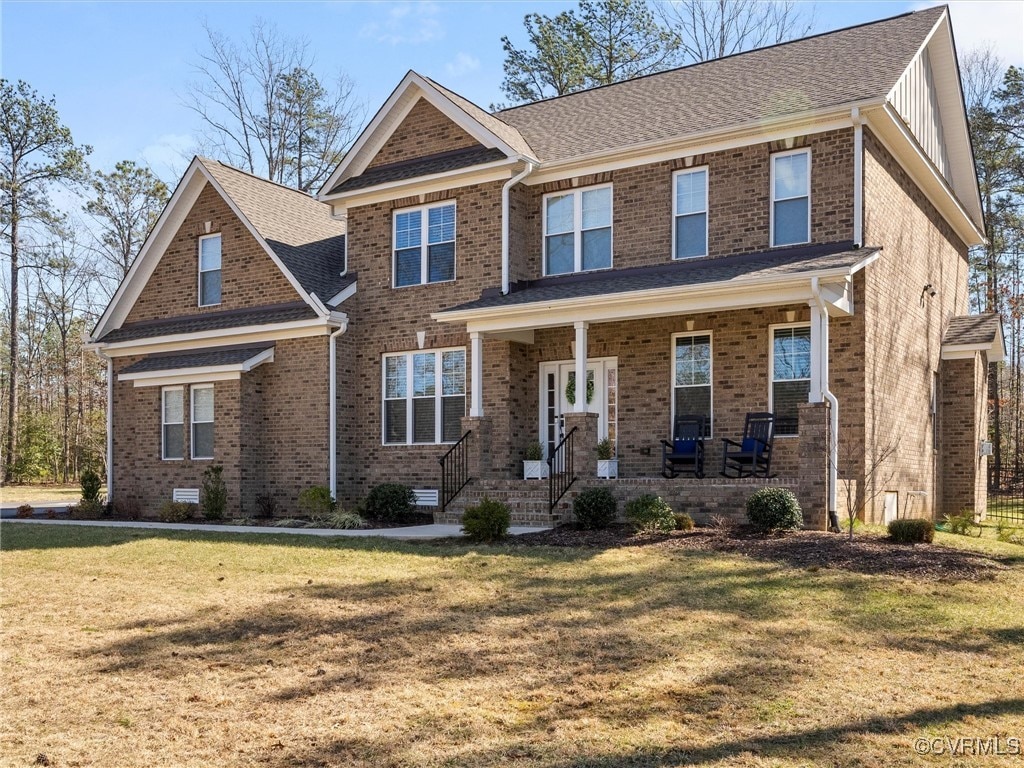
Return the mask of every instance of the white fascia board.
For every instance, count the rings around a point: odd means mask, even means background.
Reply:
[[[988,363],[995,363],[1004,361],[1006,354],[1001,328],[992,343],[962,344],[946,344],[941,347],[941,360],[966,359],[973,357],[978,352],[986,352]]]
[[[462,169],[376,185],[353,191],[321,196],[320,200],[349,208],[394,200],[396,198],[427,194],[475,184],[506,180],[512,177],[514,167],[520,162],[517,157]]]
[[[342,303],[357,293],[357,282],[353,282],[348,286],[340,291],[327,301],[328,306],[334,307]]]
[[[326,307],[307,292],[291,272],[284,264],[251,222],[238,207],[234,200],[230,197],[211,173],[200,162],[200,169],[208,181],[228,205],[237,218],[241,221],[249,232],[283,274],[302,299],[314,309],[318,315],[324,316],[326,312]]]
[[[162,252],[174,235],[198,198],[206,182],[206,174],[198,175],[201,164],[199,158],[195,157],[186,170],[125,277],[121,282],[106,309],[94,328],[91,338],[98,338],[123,323],[141,293],[158,262],[151,254]]]
[[[399,125],[419,98],[423,98],[486,148],[497,147],[512,159],[519,154],[499,137],[463,110],[421,76],[410,70],[377,113],[335,170],[318,192],[318,199],[328,201],[327,193],[343,179],[358,175],[364,171],[372,159]],[[392,112],[396,109],[403,110],[400,120]]]
[[[328,334],[343,323],[347,325],[348,319],[346,315],[334,312],[329,319],[319,318],[258,326],[247,326],[198,332],[158,336],[112,343],[90,343],[86,348],[97,349],[112,357],[119,357],[165,351],[190,350],[234,344],[242,344],[301,338]]]
[[[598,323],[703,312],[718,311],[810,302],[815,299],[811,286],[811,277],[817,277],[823,284],[833,280],[845,280],[878,257],[876,253],[851,267],[810,272],[781,279],[774,277],[719,282],[698,288],[672,287],[533,303],[529,304],[433,313],[431,317],[440,322],[466,322],[468,331],[489,333],[571,325],[578,321]],[[853,307],[842,302],[828,305],[836,314],[847,315]]]
[[[200,366],[177,369],[171,368],[155,371],[118,374],[118,381],[133,381],[135,387],[166,385],[169,379],[181,379],[186,378],[192,381],[212,381],[214,376],[219,380],[240,378],[240,374],[248,372],[264,363],[273,362],[274,356],[274,348],[269,348],[258,353],[242,363],[214,366]]]
[[[862,110],[883,105],[882,99],[870,99],[768,120],[759,120],[720,130],[699,132],[667,140],[661,139],[575,157],[554,163],[543,163],[524,183],[530,185],[541,184],[575,176],[585,175],[675,159],[690,155],[711,153],[798,136],[811,135],[852,127],[851,111],[854,107]]]
[[[227,371],[218,371],[211,368],[206,369],[196,368],[180,373],[161,372],[157,375],[145,378],[137,377],[133,374],[118,375],[118,381],[131,381],[134,388],[159,387],[178,385],[240,380],[242,372],[237,370]]]

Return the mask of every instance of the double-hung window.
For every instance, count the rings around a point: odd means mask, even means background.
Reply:
[[[790,436],[798,434],[798,407],[809,400],[811,362],[809,325],[775,327],[771,329],[772,348],[771,353],[772,382],[770,392],[770,409],[775,415],[775,435]]]
[[[772,247],[810,242],[810,172],[811,154],[809,148],[774,154],[771,159],[771,217]]]
[[[455,280],[455,229],[456,207],[454,202],[394,212],[394,287],[402,287]]]
[[[466,399],[466,354],[464,348],[385,355],[383,361],[384,391],[383,418],[383,443],[388,444],[430,444],[455,442],[461,437],[461,419],[465,415]]]
[[[161,443],[162,460],[180,460],[184,458],[184,392],[182,387],[165,387],[161,390],[162,434]]]
[[[222,283],[221,268],[222,256],[221,252],[222,240],[220,233],[200,237],[199,242],[199,306],[211,306],[220,304]]]
[[[192,438],[191,453],[193,459],[212,459],[214,455],[214,385],[210,384],[191,385],[191,434]]]
[[[673,337],[673,424],[677,415],[701,415],[706,417],[706,436],[711,436],[712,416],[712,350],[710,334],[678,334]]]
[[[674,174],[674,258],[680,259],[706,256],[708,251],[708,171],[707,167],[680,171]]]
[[[544,199],[544,274],[553,275],[609,268],[612,264],[612,186],[605,186],[548,194]]]

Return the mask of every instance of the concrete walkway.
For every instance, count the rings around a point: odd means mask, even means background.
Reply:
[[[463,536],[460,525],[434,524],[396,528],[351,530],[203,524],[146,522],[140,521],[91,521],[44,519],[15,519],[5,518],[0,525],[4,526],[12,524],[84,526],[99,527],[208,532],[276,535],[280,534],[331,537],[376,537],[403,540],[424,540]],[[518,535],[548,529],[537,527],[514,526],[509,529],[509,535]]]

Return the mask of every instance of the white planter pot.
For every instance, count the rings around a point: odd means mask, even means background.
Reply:
[[[597,473],[598,477],[608,479],[617,478],[618,470],[618,459],[612,459],[610,460],[598,460],[597,465]]]
[[[538,479],[544,479],[548,477],[548,466],[546,461],[542,460],[523,460],[523,480]]]

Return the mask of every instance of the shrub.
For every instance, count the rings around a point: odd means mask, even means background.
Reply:
[[[598,460],[611,460],[613,457],[613,450],[611,441],[607,438],[606,438],[598,442],[596,449]]]
[[[749,497],[746,504],[746,514],[749,522],[759,531],[768,532],[779,530],[795,530],[803,527],[803,515],[796,496],[789,489],[768,487],[758,490]]]
[[[500,502],[490,499],[485,496],[478,505],[469,507],[465,511],[463,517],[463,531],[472,541],[490,543],[504,538],[507,534],[511,519],[510,511],[506,505]]]
[[[224,518],[227,505],[227,489],[222,476],[223,466],[215,465],[209,467],[204,471],[200,499],[204,517],[209,520],[218,520]]]
[[[523,458],[528,461],[540,461],[543,457],[543,447],[540,442],[533,442],[528,445]]]
[[[944,516],[944,520],[950,532],[959,535],[969,535],[977,525],[975,522],[973,511],[965,511],[960,514],[952,516],[948,515]]]
[[[80,482],[82,493],[81,497],[83,501],[90,502],[98,501],[101,487],[101,480],[98,474],[91,469],[87,469],[80,475]]]
[[[689,531],[694,529],[695,524],[691,516],[685,512],[684,512],[674,514],[675,524],[675,529],[682,531]]]
[[[626,504],[625,517],[640,531],[648,532],[663,531],[671,531],[676,529],[676,519],[672,509],[664,500],[653,494],[644,494]]]
[[[998,541],[1006,543],[1010,543],[1012,539],[1017,533],[1017,529],[1010,527],[1003,519],[998,519],[996,526],[996,536]]]
[[[195,514],[197,508],[195,504],[184,502],[167,501],[163,506],[159,514],[159,519],[164,522],[180,522],[191,519]]]
[[[365,501],[365,513],[369,518],[390,522],[403,522],[413,514],[416,506],[415,497],[410,487],[396,483],[383,483],[372,488]]]
[[[137,499],[133,497],[123,496],[114,498],[111,502],[111,511],[115,516],[126,519],[135,520],[139,518],[141,513],[140,505]]]
[[[256,496],[255,503],[258,517],[274,517],[279,509],[278,503],[274,497],[269,494],[264,493]]]
[[[896,542],[909,544],[920,543],[931,543],[934,538],[935,529],[932,521],[921,519],[897,519],[889,523],[888,532],[891,539]]]
[[[23,504],[16,508],[16,516],[19,518],[32,518],[34,511],[33,507],[29,504]]]
[[[299,495],[298,503],[300,511],[312,517],[325,517],[334,512],[336,505],[328,486],[317,485],[304,489]]]
[[[273,527],[279,527],[298,528],[305,527],[306,523],[301,520],[290,518],[281,518],[283,519],[278,519],[273,522]]]
[[[343,510],[337,510],[324,515],[313,517],[306,527],[317,528],[347,529],[348,530],[365,528],[365,521],[359,513]]]
[[[83,498],[78,504],[69,508],[70,516],[74,519],[95,519],[101,517],[105,514],[105,504],[98,499],[88,500]]]
[[[577,528],[585,530],[593,530],[606,528],[615,521],[617,513],[617,503],[611,492],[606,488],[590,488],[581,492],[576,498],[573,505],[573,510]]]

